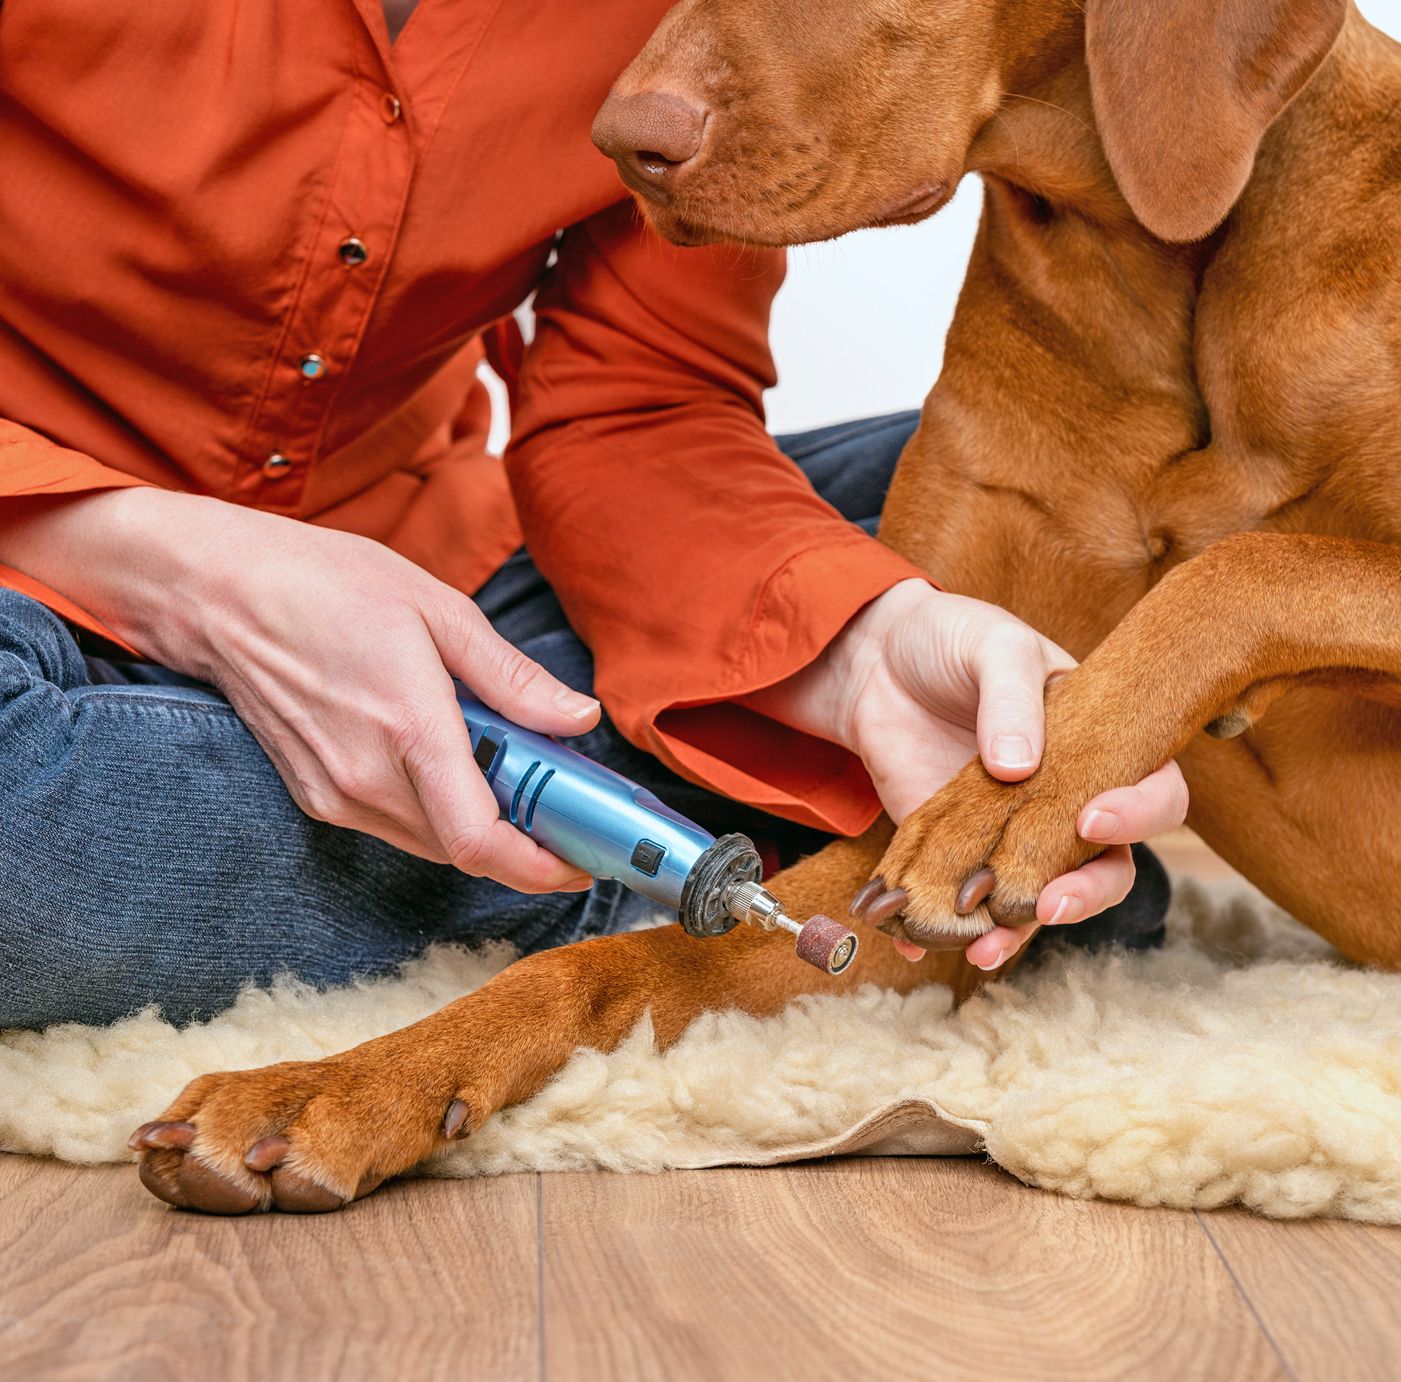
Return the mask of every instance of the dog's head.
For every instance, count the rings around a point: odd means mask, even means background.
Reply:
[[[942,207],[968,169],[970,149],[1010,96],[1027,94],[1074,64],[1086,69],[1099,141],[1119,189],[1142,225],[1166,241],[1201,239],[1223,220],[1248,180],[1263,133],[1325,58],[1346,17],[1349,0],[681,0],[618,82],[594,125],[595,143],[614,160],[658,231],[679,243],[720,240],[784,245],[825,239],[859,227],[916,221]]]

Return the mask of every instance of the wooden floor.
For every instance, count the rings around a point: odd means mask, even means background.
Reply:
[[[1024,1188],[996,1168],[974,1160],[853,1160],[765,1170],[719,1170],[652,1177],[575,1174],[396,1184],[338,1216],[217,1220],[166,1210],[142,1191],[131,1168],[84,1169],[0,1155],[0,1378],[8,1379],[420,1379],[812,1379],[843,1378],[1110,1379],[1401,1379],[1401,1231],[1324,1221],[1285,1225],[1234,1212],[1192,1214],[1069,1200]],[[1189,840],[1164,849],[1175,866],[1220,873]]]
[[[1236,1212],[1202,1215],[1079,1202],[1027,1189],[976,1160],[854,1160],[777,1169],[675,1173],[660,1177],[568,1174],[396,1185],[336,1217],[215,1220],[170,1211],[145,1195],[130,1168],[83,1169],[0,1157],[0,1376],[19,1379],[487,1379],[761,1379],[890,1378],[1395,1379],[1401,1375],[1401,1231],[1327,1222],[1273,1224]]]

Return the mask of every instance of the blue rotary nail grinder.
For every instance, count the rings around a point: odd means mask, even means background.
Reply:
[[[552,853],[599,879],[611,879],[677,913],[682,927],[693,937],[725,935],[741,922],[792,932],[800,958],[834,976],[852,964],[858,949],[857,935],[829,917],[818,915],[801,925],[787,916],[779,900],[762,886],[762,863],[753,842],[738,833],[717,838],[667,806],[646,789],[547,736],[526,730],[477,702],[459,687],[457,698],[469,730],[474,757],[507,820]]]

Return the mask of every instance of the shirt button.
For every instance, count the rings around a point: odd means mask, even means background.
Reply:
[[[369,256],[367,246],[357,237],[349,237],[338,246],[338,254],[343,263],[351,267],[357,267],[365,263]]]
[[[272,452],[263,463],[262,472],[268,479],[280,479],[289,473],[292,465],[291,459],[279,452]]]
[[[299,371],[303,378],[310,381],[322,379],[327,371],[327,364],[323,357],[315,353],[310,353],[300,358],[298,365]]]
[[[392,92],[385,92],[381,99],[381,112],[384,122],[389,125],[395,124],[401,118],[402,106],[400,100]]]

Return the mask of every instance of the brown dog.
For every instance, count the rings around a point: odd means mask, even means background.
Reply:
[[[883,923],[922,943],[1028,916],[1041,886],[1092,852],[1073,832],[1079,806],[1179,755],[1192,788],[1196,830],[1271,896],[1359,961],[1401,967],[1401,427],[1401,51],[1340,0],[684,0],[619,83],[595,130],[661,232],[674,239],[793,243],[932,214],[970,169],[986,180],[986,208],[940,376],[890,494],[881,536],[954,590],[1002,604],[1085,660],[1051,695],[1045,763],[1027,784],[1000,786],[974,764],[900,829],[832,845],[775,881],[796,915],[840,907],[874,872],[904,913]],[[665,1043],[708,1007],[768,1013],[823,981],[794,958],[788,939],[741,928],[722,941],[692,941],[675,926],[534,955],[425,1022],[326,1061],[202,1077],[138,1137],[144,1183],[169,1203],[221,1211],[335,1208],[540,1087],[578,1045],[612,1047],[648,1007]],[[948,983],[964,994],[982,978],[957,952],[933,953],[917,966],[873,946],[838,985]],[[970,878],[982,906],[960,918],[955,900]]]

